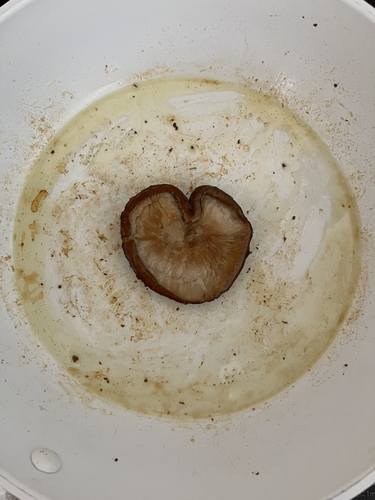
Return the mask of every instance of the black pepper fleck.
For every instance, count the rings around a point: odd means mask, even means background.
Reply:
[[[319,25],[317,23],[313,23],[313,27],[317,27]]]
[[[339,84],[335,83],[333,84],[334,88],[337,88],[339,86],[337,85]]]
[[[178,130],[178,126],[176,122],[173,122],[172,124],[173,128],[177,131]]]
[[[71,358],[74,363],[78,362],[79,361],[79,357],[76,355],[72,355],[72,358]]]

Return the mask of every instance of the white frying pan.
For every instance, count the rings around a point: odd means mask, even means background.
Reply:
[[[375,96],[375,12],[360,0],[245,1],[209,0],[184,2],[164,0],[131,2],[84,0],[73,2],[12,0],[0,10],[0,129],[1,221],[0,452],[0,474],[2,486],[22,499],[152,499],[205,500],[238,499],[321,500],[331,498],[349,499],[375,481],[374,314],[374,230]],[[176,75],[221,80],[248,86],[275,95],[300,117],[324,140],[346,177],[358,205],[360,219],[361,261],[354,301],[341,324],[337,336],[318,362],[289,388],[249,408],[222,416],[205,414],[199,419],[170,418],[151,415],[162,412],[153,405],[146,416],[88,391],[55,362],[50,343],[40,343],[25,308],[25,295],[15,289],[21,273],[14,248],[16,210],[29,170],[54,135],[71,117],[96,99],[133,82]],[[197,321],[195,314],[212,318],[207,333],[212,336],[239,303],[245,272],[217,307],[213,301],[209,309],[188,309],[179,331]],[[248,197],[225,180],[212,182],[230,191],[245,210]],[[71,357],[78,333],[66,323],[65,349]],[[169,300],[150,295],[153,311],[163,316]],[[123,202],[146,184],[140,173],[130,189],[124,191]],[[322,178],[313,170],[301,189],[316,188]],[[254,238],[261,238],[260,213],[253,211]],[[34,294],[35,278],[30,272],[23,280],[28,293]],[[246,184],[240,166],[234,164],[239,186]],[[180,175],[178,183],[188,190],[188,177]],[[146,293],[138,282],[131,297]],[[313,242],[318,230],[314,225],[306,244]],[[98,310],[91,311],[96,326],[101,320]],[[148,301],[139,321],[149,318]],[[133,278],[124,259],[122,272]],[[75,294],[77,308],[86,297]],[[249,264],[256,268],[257,257],[250,256]],[[119,352],[112,344],[106,347],[115,355]],[[234,333],[241,327],[239,319],[232,328]],[[51,339],[59,330],[48,329]],[[297,236],[290,243],[302,244]],[[45,279],[54,280],[53,271]],[[193,342],[189,353],[196,353]]]

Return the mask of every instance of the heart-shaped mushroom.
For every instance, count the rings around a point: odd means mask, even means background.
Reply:
[[[128,201],[121,215],[121,233],[124,253],[137,276],[147,286],[160,294],[182,303],[201,303],[213,300],[229,289],[240,272],[249,253],[249,245],[252,235],[252,227],[238,204],[227,194],[218,188],[210,186],[200,186],[193,191],[189,200],[176,186],[164,184],[152,186],[142,191]]]

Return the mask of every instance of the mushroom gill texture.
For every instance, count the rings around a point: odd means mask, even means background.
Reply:
[[[201,303],[213,300],[230,288],[241,270],[249,253],[249,246],[252,235],[252,228],[239,205],[227,194],[218,188],[210,186],[200,186],[193,191],[189,199],[176,186],[164,184],[149,187],[130,199],[121,215],[121,231],[123,250],[132,268],[145,285],[160,294],[182,303]]]

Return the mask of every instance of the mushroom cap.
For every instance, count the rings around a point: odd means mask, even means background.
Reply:
[[[213,300],[230,288],[241,270],[249,253],[249,246],[252,235],[252,227],[240,207],[228,194],[213,186],[201,186],[196,188],[188,199],[183,192],[173,185],[163,184],[148,187],[130,199],[121,215],[121,231],[123,250],[132,268],[145,285],[160,294],[182,303],[201,303]]]

